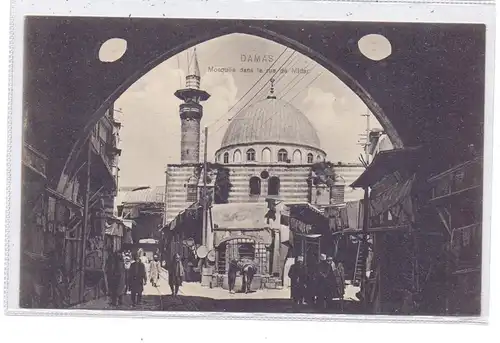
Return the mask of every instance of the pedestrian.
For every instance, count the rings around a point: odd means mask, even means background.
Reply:
[[[126,288],[125,292],[127,292],[130,290],[129,279],[129,272],[132,261],[132,257],[129,250],[124,253],[123,261],[124,260],[125,279],[126,284]]]
[[[123,296],[126,291],[126,283],[125,270],[121,253],[117,252],[114,252],[110,249],[108,257],[106,263],[105,267],[108,284],[108,288],[110,296],[110,304],[113,306],[122,305]]]
[[[241,261],[241,268],[240,268],[242,276],[242,291],[246,294],[251,292],[251,287],[254,275],[257,273],[257,268],[253,260],[247,259],[245,259]]]
[[[157,287],[159,285],[159,281],[160,277],[161,267],[160,263],[158,259],[158,255],[154,255],[153,259],[150,263],[149,268],[149,275],[150,281],[153,287]]]
[[[169,267],[168,272],[168,277],[169,285],[172,291],[172,295],[176,296],[178,295],[179,287],[182,286],[182,282],[184,277],[184,269],[181,262],[180,255],[176,253],[174,256],[173,260]]]
[[[144,265],[146,270],[146,275],[149,275],[149,260],[146,254],[147,253],[142,250],[141,250],[142,252],[140,256],[141,256],[141,261]]]
[[[304,264],[304,260],[303,256],[298,256],[295,263],[291,266],[288,275],[291,281],[291,299],[297,304],[304,304],[305,302],[307,279],[307,273]]]
[[[335,269],[336,283],[338,292],[338,296],[340,300],[341,308],[343,311],[343,303],[345,292],[345,271],[343,265],[341,261],[337,261],[337,268]]]
[[[233,259],[229,262],[228,275],[228,283],[229,293],[231,294],[235,294],[234,289],[237,273],[239,270],[238,264],[236,260],[237,259]]]
[[[142,294],[147,281],[145,266],[141,261],[139,256],[140,255],[136,254],[134,263],[131,264],[129,271],[129,282],[131,293],[131,297],[133,306],[135,306],[141,302],[142,298]]]
[[[312,260],[308,260],[308,263],[306,264],[307,278],[306,295],[307,293],[307,302],[312,305],[316,304],[318,297],[318,282],[317,271],[319,262],[309,262]]]
[[[318,304],[324,309],[328,308],[330,304],[333,297],[333,293],[334,289],[332,282],[334,279],[332,268],[328,262],[326,254],[320,254],[320,261],[318,265],[316,276],[317,276],[317,284],[316,282],[317,290]]]

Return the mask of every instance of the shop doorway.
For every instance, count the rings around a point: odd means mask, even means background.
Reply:
[[[294,256],[303,256],[305,265],[307,270],[314,267],[318,263],[321,251],[321,246],[320,241],[321,235],[318,234],[314,235],[306,235],[296,234],[294,238]]]
[[[264,275],[268,273],[268,253],[266,245],[264,243],[258,242],[250,238],[235,238],[221,243],[217,249],[217,269],[219,274],[226,274],[228,269],[229,263],[233,258],[238,261],[242,259],[249,259],[254,261],[257,267],[257,274]]]

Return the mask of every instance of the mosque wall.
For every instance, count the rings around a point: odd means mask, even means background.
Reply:
[[[309,187],[307,181],[311,167],[307,165],[268,165],[228,164],[226,167],[230,170],[230,181],[232,185],[228,201],[232,203],[264,202],[269,192],[269,181],[273,176],[279,178],[279,197],[283,200],[289,202],[307,202],[309,198]],[[167,222],[171,220],[180,212],[191,205],[195,201],[188,201],[188,186],[197,184],[197,180],[193,180],[195,173],[195,165],[169,165],[167,169],[168,177],[166,203]],[[360,176],[364,169],[361,165],[353,164],[343,164],[335,166],[335,170],[339,178],[339,182],[345,183],[345,201],[351,201],[363,199],[363,190],[359,189],[352,190],[349,185]],[[250,194],[250,178],[258,179],[260,194]]]
[[[217,151],[215,158],[217,163],[226,164],[239,164],[270,163],[282,163],[287,161],[280,161],[279,154],[284,151],[286,154],[286,159],[290,160],[290,164],[298,165],[303,164],[311,164],[325,159],[326,155],[324,151],[318,149],[297,144],[297,145],[285,143],[272,142],[274,143],[254,143],[245,145],[231,146],[222,148]]]

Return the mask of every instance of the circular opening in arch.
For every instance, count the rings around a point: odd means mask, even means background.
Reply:
[[[390,56],[392,52],[392,46],[390,42],[387,38],[382,35],[378,34],[368,34],[360,39],[358,42],[358,47],[361,53],[367,58],[374,61],[380,61]]]
[[[114,62],[122,58],[125,53],[127,49],[127,41],[123,39],[119,38],[111,38],[102,44],[99,50],[99,60],[102,62],[109,63]]]

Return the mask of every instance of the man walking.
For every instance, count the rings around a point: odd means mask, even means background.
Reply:
[[[332,267],[327,261],[327,256],[324,254],[320,254],[320,262],[317,269],[318,305],[320,305],[324,309],[328,308],[330,304],[333,297],[334,288],[332,284],[332,280],[334,279]]]
[[[179,254],[175,254],[173,260],[168,269],[168,273],[169,285],[172,291],[172,295],[177,296],[178,292],[183,280],[184,276],[184,269],[181,262]]]
[[[150,263],[149,267],[149,271],[150,281],[153,287],[158,287],[159,283],[161,268],[161,266],[157,255],[154,255],[153,259]]]
[[[129,272],[132,261],[132,259],[130,251],[126,251],[123,256],[124,264],[125,277],[126,287],[125,292],[127,292],[130,290],[129,279]]]
[[[144,264],[142,263],[138,254],[135,254],[135,262],[131,264],[129,271],[129,282],[131,293],[131,297],[133,306],[135,306],[142,301],[142,297],[143,289],[147,282],[146,270]]]
[[[228,283],[229,293],[231,294],[235,294],[234,289],[237,273],[239,270],[238,264],[236,260],[232,259],[229,264],[228,273]]]
[[[295,263],[290,268],[288,275],[291,281],[291,297],[295,304],[304,304],[306,294],[305,294],[307,279],[307,275],[305,267],[303,262],[304,260],[303,256],[298,256]]]
[[[106,263],[105,267],[110,297],[110,304],[113,306],[121,305],[126,286],[125,276],[125,272],[122,258],[120,253],[110,250]]]

